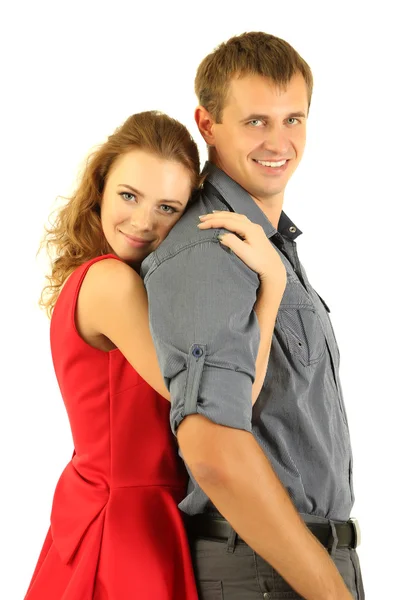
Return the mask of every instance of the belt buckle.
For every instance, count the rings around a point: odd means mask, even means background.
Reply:
[[[359,523],[357,519],[353,517],[350,517],[349,521],[353,526],[355,537],[355,546],[353,547],[357,548],[360,545],[361,541],[361,531]]]

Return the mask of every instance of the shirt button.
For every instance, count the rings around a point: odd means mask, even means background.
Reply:
[[[197,358],[201,357],[203,355],[203,351],[199,346],[195,346],[192,351],[192,355]]]
[[[297,228],[293,226],[291,226],[290,228],[289,226],[289,230],[291,233],[295,233],[297,230]]]
[[[268,599],[269,597],[269,595],[266,591],[264,594],[263,592],[263,597],[264,599]]]

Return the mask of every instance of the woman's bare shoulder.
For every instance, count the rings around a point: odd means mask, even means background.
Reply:
[[[129,292],[138,285],[142,286],[142,280],[138,273],[130,266],[126,263],[116,258],[106,258],[92,264],[88,270],[84,282],[88,291],[103,296],[117,296]]]
[[[84,279],[79,294],[78,303],[87,320],[97,325],[99,318],[102,322],[106,316],[113,314],[115,319],[117,309],[122,308],[128,305],[133,306],[139,301],[143,301],[144,286],[141,278],[135,270],[123,261],[112,258],[106,258],[90,266]]]
[[[129,314],[135,314],[138,307],[147,304],[147,299],[142,280],[133,268],[120,260],[112,258],[106,258],[92,264],[89,268],[83,281],[78,295],[76,317],[78,329],[82,337],[93,346],[102,349],[111,349],[105,337],[110,339],[110,334],[116,326],[124,329]]]

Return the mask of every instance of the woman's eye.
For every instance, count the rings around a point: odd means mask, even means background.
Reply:
[[[173,208],[167,205],[161,205],[161,211],[167,214],[172,214],[176,212],[177,211]]]
[[[133,193],[131,193],[127,192],[124,192],[120,193],[120,195],[124,200],[131,201],[137,198],[136,197]]]

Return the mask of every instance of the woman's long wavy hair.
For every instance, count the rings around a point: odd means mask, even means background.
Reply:
[[[89,155],[77,189],[62,208],[55,211],[54,221],[50,221],[50,227],[46,227],[40,249],[45,248],[51,260],[51,273],[46,276],[47,282],[41,293],[39,304],[51,316],[62,285],[70,274],[79,266],[95,257],[113,252],[103,233],[100,216],[100,202],[108,174],[114,162],[119,156],[136,148],[151,152],[162,158],[180,163],[190,172],[192,183],[192,192],[200,186],[200,160],[197,146],[185,126],[174,119],[158,111],[147,111],[130,116],[96,151]]]

